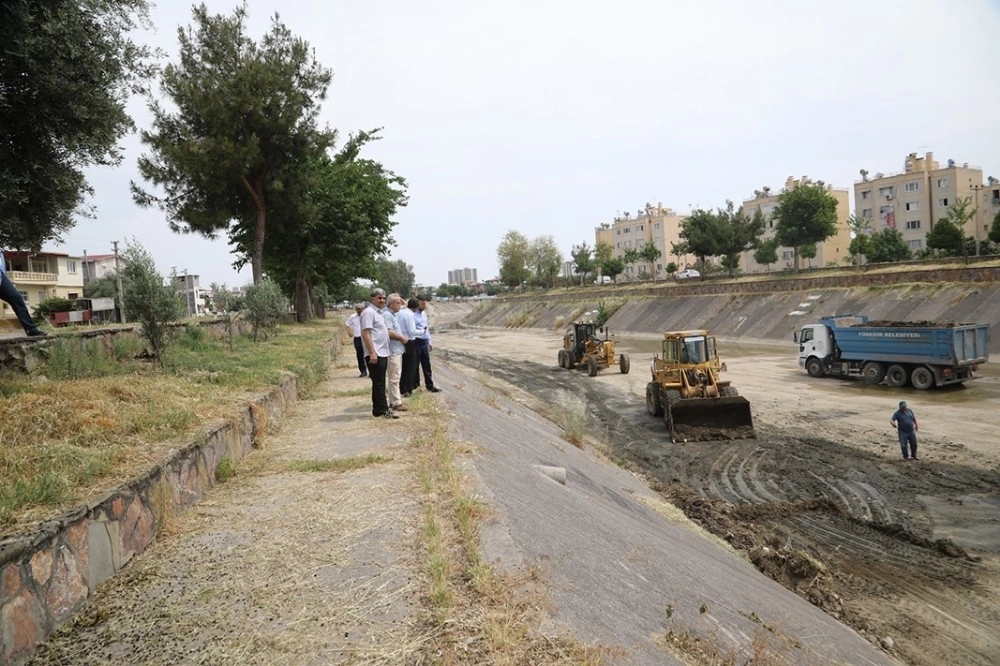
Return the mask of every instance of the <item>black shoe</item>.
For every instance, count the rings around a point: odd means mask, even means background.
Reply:
[[[427,390],[434,393],[439,392],[442,390],[436,387],[432,386],[430,387],[428,387]]]
[[[35,329],[26,333],[27,337],[45,337],[49,334],[39,329]]]
[[[400,417],[392,411],[390,410],[381,415],[383,418],[392,419],[399,419]]]
[[[367,373],[360,373],[359,375],[359,379],[361,377],[366,377],[368,376]]]

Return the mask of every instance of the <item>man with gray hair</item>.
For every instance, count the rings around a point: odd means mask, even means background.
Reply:
[[[388,331],[390,354],[388,358],[386,381],[386,391],[389,408],[393,411],[407,411],[407,407],[403,403],[400,391],[400,380],[402,368],[402,360],[408,338],[401,329],[397,314],[403,304],[402,298],[396,293],[391,293],[387,299],[387,308],[383,314]]]
[[[390,355],[388,330],[383,315],[386,302],[386,292],[378,287],[371,290],[370,304],[361,314],[361,333],[366,359],[368,374],[372,382],[372,416],[396,419],[400,418],[389,407],[386,397],[386,375],[389,355]]]

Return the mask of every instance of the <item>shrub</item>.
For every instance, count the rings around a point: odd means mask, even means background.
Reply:
[[[280,319],[288,310],[288,301],[276,283],[269,278],[262,282],[248,287],[244,298],[245,302],[245,317],[252,325],[254,339],[256,342],[261,334],[265,336],[275,333]]]
[[[142,336],[149,343],[152,355],[163,365],[162,354],[168,343],[168,323],[178,320],[186,308],[170,287],[164,286],[162,277],[157,273],[153,257],[135,240],[127,244],[127,248],[123,254],[125,266],[122,271],[123,285],[123,304],[127,319],[140,323]]]

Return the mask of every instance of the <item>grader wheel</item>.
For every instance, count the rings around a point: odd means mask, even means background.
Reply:
[[[599,368],[597,359],[593,356],[587,356],[587,368],[589,376],[593,377],[597,376]]]
[[[630,362],[629,358],[627,354],[621,354],[619,358],[619,366],[621,374],[628,374],[630,367]]]

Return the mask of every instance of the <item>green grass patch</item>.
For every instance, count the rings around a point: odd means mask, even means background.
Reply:
[[[373,454],[333,460],[299,460],[283,461],[281,465],[286,471],[311,473],[318,472],[346,472],[392,461],[392,457]]]

